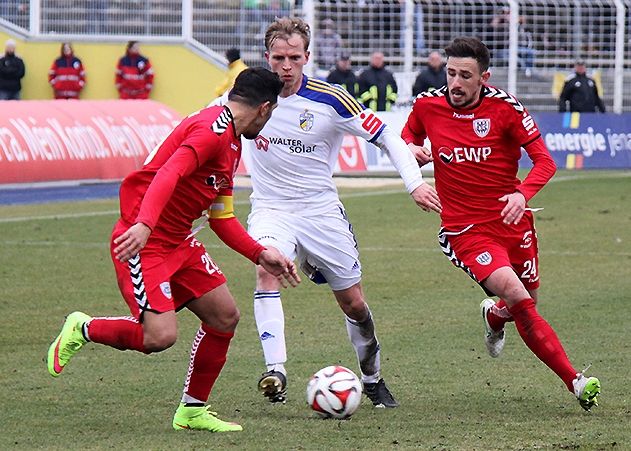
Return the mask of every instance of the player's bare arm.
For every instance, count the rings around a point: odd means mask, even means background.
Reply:
[[[418,187],[410,194],[417,205],[425,211],[433,211],[440,214],[442,210],[442,207],[437,193],[434,187],[425,182]]]
[[[501,202],[506,202],[506,206],[502,209],[501,215],[505,224],[518,224],[524,214],[526,205],[526,200],[524,196],[521,192],[517,191],[514,193],[505,195],[498,199]]]
[[[117,259],[122,262],[126,262],[127,261],[143,249],[151,233],[151,229],[146,225],[142,223],[136,223],[125,232],[115,239],[114,238],[114,243],[118,245],[114,250]]]
[[[434,161],[430,150],[425,147],[416,145],[412,143],[408,143],[408,146],[418,163],[420,168],[421,167],[428,163]]]
[[[269,246],[259,255],[258,264],[262,266],[267,272],[277,277],[279,281],[284,288],[288,287],[287,283],[293,287],[297,286],[301,281],[296,269],[294,262],[290,260],[274,247]]]

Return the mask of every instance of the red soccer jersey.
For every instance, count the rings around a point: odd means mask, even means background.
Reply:
[[[506,203],[498,200],[502,196],[520,190],[528,200],[540,190],[555,172],[554,162],[543,142],[536,123],[519,101],[502,90],[485,85],[479,102],[471,108],[459,109],[450,105],[446,97],[447,87],[428,93],[423,93],[415,100],[412,111],[402,132],[403,139],[408,143],[422,145],[427,136],[431,142],[436,187],[442,206],[441,220],[444,226],[460,226],[491,221],[500,218],[500,214]],[[521,156],[521,147],[525,148],[535,165],[523,182],[517,178],[518,162]]]
[[[171,249],[177,246],[189,235],[193,222],[204,214],[218,195],[232,195],[233,178],[241,156],[241,144],[235,133],[232,114],[227,107],[214,106],[195,113],[183,120],[171,133],[160,146],[148,156],[143,168],[132,173],[125,178],[120,189],[120,207],[122,219],[131,225],[140,221],[153,229],[146,248],[158,249],[162,248]]]

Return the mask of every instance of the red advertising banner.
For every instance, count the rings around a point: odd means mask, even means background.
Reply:
[[[161,142],[181,119],[179,113],[160,103],[148,100],[113,100],[97,101],[52,100],[48,101],[0,101],[0,184],[89,179],[121,179],[131,171],[141,167],[148,153]]]

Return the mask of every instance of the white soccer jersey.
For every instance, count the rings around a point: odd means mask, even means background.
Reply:
[[[375,143],[386,126],[371,110],[364,107],[342,88],[304,75],[301,87],[297,93],[285,98],[278,97],[278,105],[269,121],[255,140],[242,140],[247,149],[251,163],[248,168],[251,175],[253,190],[251,197],[253,208],[269,208],[296,211],[302,210],[304,214],[315,214],[334,203],[339,202],[337,191],[332,176],[344,135],[351,134]]]

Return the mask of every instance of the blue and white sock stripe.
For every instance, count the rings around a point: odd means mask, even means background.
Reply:
[[[278,291],[258,291],[258,290],[254,292],[254,299],[257,300],[280,298],[280,292]]]

